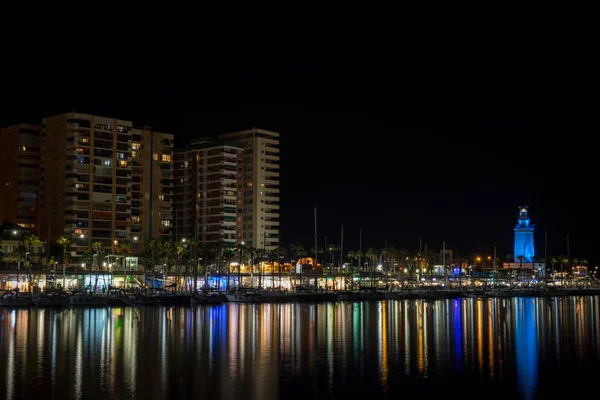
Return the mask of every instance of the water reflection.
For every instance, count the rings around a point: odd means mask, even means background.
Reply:
[[[418,300],[352,303],[302,304],[227,304],[222,306],[190,308],[127,308],[79,310],[26,309],[22,310],[0,309],[0,391],[6,399],[39,397],[52,398],[228,398],[336,397],[364,395],[379,397],[417,392],[423,395],[455,395],[464,398],[539,398],[564,391],[573,394],[587,389],[583,384],[598,373],[600,342],[600,308],[598,296],[547,299],[459,299],[430,302]],[[561,381],[573,384],[556,386]]]

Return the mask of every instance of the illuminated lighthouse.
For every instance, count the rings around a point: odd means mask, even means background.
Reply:
[[[528,206],[524,206],[519,208],[519,216],[517,224],[514,228],[514,262],[516,263],[520,262],[518,257],[522,255],[523,257],[523,263],[532,263],[535,256],[534,243],[534,225],[530,223],[530,219],[528,215]]]

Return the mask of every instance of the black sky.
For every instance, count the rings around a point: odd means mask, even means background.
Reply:
[[[363,232],[363,248],[389,245],[416,250],[421,237],[430,250],[438,250],[445,239],[447,247],[463,253],[491,252],[495,244],[501,256],[512,252],[512,230],[520,204],[530,206],[532,222],[536,224],[536,253],[543,255],[544,230],[548,233],[549,255],[566,254],[566,234],[571,236],[571,255],[600,263],[596,247],[596,224],[600,221],[595,194],[598,185],[593,116],[596,112],[586,98],[586,70],[576,65],[564,66],[535,59],[492,56],[456,61],[443,56],[415,66],[406,59],[392,63],[385,61],[281,64],[246,62],[215,64],[162,64],[140,69],[93,62],[89,66],[68,64],[59,72],[15,69],[3,78],[1,126],[24,121],[35,122],[44,116],[73,110],[135,121],[176,135],[177,147],[195,137],[257,127],[281,132],[281,234],[283,246],[299,240],[307,247],[313,246],[313,206],[318,208],[320,241],[340,243],[340,225],[344,223],[345,249],[358,248],[359,227]]]

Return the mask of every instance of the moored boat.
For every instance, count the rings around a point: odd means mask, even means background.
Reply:
[[[98,295],[90,294],[82,292],[78,292],[70,296],[69,301],[70,306],[93,307],[104,307],[108,306],[108,297],[103,295]]]
[[[70,297],[67,293],[60,291],[54,291],[46,293],[37,295],[33,297],[33,303],[35,306],[48,307],[59,307],[68,306],[70,303]]]
[[[31,305],[31,299],[29,294],[22,294],[16,291],[7,291],[0,296],[0,306],[5,307],[27,307]]]
[[[197,305],[206,304],[214,304],[212,305],[222,304],[227,301],[227,297],[225,295],[218,292],[197,292],[192,294],[191,300],[191,304],[199,304]]]

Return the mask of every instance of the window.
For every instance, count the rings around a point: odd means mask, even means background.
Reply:
[[[80,140],[81,144],[89,144],[89,139],[87,138],[83,138]]]
[[[167,154],[163,154],[162,157],[162,161],[165,162],[170,162],[171,160],[171,156]]]
[[[133,142],[132,145],[132,149],[135,150],[139,150],[141,148],[141,144],[139,143]]]
[[[136,151],[132,151],[132,157],[135,158],[137,157],[137,152]]]
[[[154,161],[158,161],[158,154],[154,153],[156,154],[153,154],[153,159]]]
[[[118,152],[117,154],[117,158],[119,159],[123,159],[125,158],[125,154],[121,152]]]
[[[78,154],[83,154],[83,148],[76,148],[77,155]]]
[[[119,167],[124,168],[126,168],[128,163],[127,161],[122,160],[120,161],[119,162]]]
[[[104,160],[103,163],[104,166],[111,166],[112,162],[112,160]]]
[[[164,200],[164,194],[163,196],[162,194],[158,196],[159,198],[159,200]]]
[[[183,167],[188,167],[189,165],[189,161],[184,161],[184,163]]]
[[[21,146],[20,145],[19,150],[24,151],[25,151],[27,150],[26,146]]]
[[[168,220],[161,220],[161,225],[166,227],[170,226],[170,221]]]

